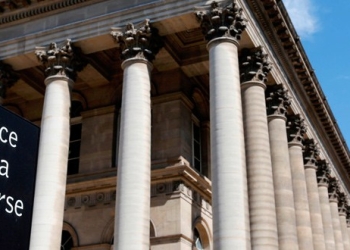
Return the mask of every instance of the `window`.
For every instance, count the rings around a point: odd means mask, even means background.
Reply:
[[[120,109],[118,109],[116,108],[114,119],[114,123],[113,134],[114,134],[113,147],[112,166],[113,167],[117,167],[118,163],[119,146],[120,128],[120,117],[121,119]]]
[[[73,246],[73,239],[71,235],[68,231],[64,230],[63,232],[62,230],[61,243],[61,248],[59,249],[64,250],[71,250]]]
[[[199,125],[194,120],[192,123],[192,164],[195,169],[199,172],[201,173],[202,171],[201,152],[201,130]]]
[[[202,240],[198,231],[196,227],[194,230],[194,246],[196,250],[204,250],[202,242]]]
[[[81,117],[81,112],[83,109],[83,107],[80,101],[72,101],[71,106],[70,115],[71,119],[70,134],[69,153],[68,158],[68,168],[67,172],[69,176],[70,175],[77,174],[79,171],[79,159],[80,155],[81,135],[82,130]]]
[[[79,163],[80,151],[81,139],[82,123],[77,123],[79,124],[75,124],[71,125],[70,130],[70,142],[69,146],[68,165],[68,175],[77,174],[79,171]]]

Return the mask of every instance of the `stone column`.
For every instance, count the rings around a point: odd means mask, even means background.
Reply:
[[[304,157],[304,162],[306,183],[307,187],[308,199],[310,211],[310,215],[313,237],[314,250],[322,250],[326,249],[322,218],[320,201],[317,182],[316,169],[317,171],[316,159],[319,155],[319,151],[314,142],[312,138],[304,141],[305,146],[303,155]]]
[[[338,199],[339,199],[338,205],[338,209],[340,222],[341,229],[343,242],[344,248],[345,250],[349,250],[350,248],[350,244],[348,232],[347,227],[347,220],[346,216],[347,216],[348,205],[347,198],[343,192],[340,192],[339,195]]]
[[[151,63],[162,44],[161,40],[156,29],[151,28],[148,20],[136,27],[129,23],[125,30],[112,28],[112,35],[120,45],[123,62],[122,67],[124,71],[121,114],[118,164],[117,193],[116,197],[115,218],[114,249],[132,250],[137,249],[143,250],[149,249],[150,213],[150,192],[151,130],[150,75],[150,71],[152,67]]]
[[[219,7],[217,2],[212,3],[209,9],[198,11],[197,16],[201,22],[201,26],[208,42],[210,73],[210,95],[211,149],[212,187],[213,231],[213,249],[229,250],[234,249],[250,249],[249,211],[248,206],[244,136],[242,113],[241,93],[238,62],[238,46],[241,32],[245,29],[245,22],[242,16],[242,10],[234,2],[228,7]]]
[[[347,206],[346,213],[346,217],[347,229],[349,241],[350,243],[350,206]]]
[[[299,250],[309,250],[314,249],[313,244],[313,237],[311,227],[311,223],[307,190],[306,183],[306,179],[305,175],[303,153],[303,137],[306,132],[306,128],[303,121],[300,117],[300,115],[292,115],[288,117],[287,124],[287,128],[290,164],[292,176],[292,181],[294,198],[295,206],[297,233],[299,245]]]
[[[273,180],[269,139],[266,111],[265,94],[267,75],[271,69],[271,67],[267,60],[267,56],[260,47],[252,50],[244,49],[241,51],[240,64],[242,96],[246,154],[247,171],[248,181],[249,206],[251,238],[252,249],[278,249],[278,238]]]
[[[3,101],[6,96],[6,93],[7,89],[11,87],[16,83],[19,78],[19,77],[13,70],[11,66],[11,65],[6,64],[1,61],[0,62],[0,107],[3,103]]]
[[[279,250],[289,249],[287,250],[298,249],[298,243],[296,226],[296,222],[294,202],[291,172],[286,127],[286,109],[290,106],[290,101],[286,91],[282,85],[276,85],[272,86],[268,86],[266,92],[267,110],[268,118],[269,136],[271,152],[273,176],[275,193],[277,220],[279,243]]]
[[[30,249],[37,250],[60,249],[61,237],[63,222],[66,181],[70,128],[70,92],[76,75],[75,72],[82,70],[86,63],[78,58],[74,48],[70,45],[70,40],[68,40],[60,49],[55,43],[51,43],[48,49],[41,47],[36,48],[36,54],[38,58],[45,65],[46,80],[45,78],[46,89],[41,124],[37,171],[35,193],[31,234],[30,245]]]
[[[331,177],[330,179],[329,177],[329,184],[328,189],[330,206],[332,221],[334,236],[336,249],[339,250],[344,250],[343,240],[342,235],[339,216],[338,209],[338,204],[339,190],[339,186],[338,182],[335,177]]]
[[[317,172],[318,187],[320,202],[321,210],[323,225],[325,239],[326,249],[329,250],[334,250],[335,248],[335,241],[334,236],[332,219],[330,205],[328,195],[328,187],[329,183],[330,171],[328,164],[325,160],[321,160],[317,162],[318,167]]]

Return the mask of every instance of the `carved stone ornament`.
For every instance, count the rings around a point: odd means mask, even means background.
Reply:
[[[241,54],[239,58],[240,64],[240,72],[241,82],[253,81],[257,81],[261,82],[266,83],[268,75],[272,68],[271,64],[268,60],[268,55],[263,52],[262,47],[258,47],[253,49],[242,49]]]
[[[42,47],[37,47],[35,53],[38,59],[44,64],[45,68],[45,75],[46,77],[54,75],[64,75],[74,80],[76,79],[76,73],[82,70],[87,65],[87,61],[84,57],[80,49],[72,46],[70,39],[67,39],[65,43],[60,47],[55,43],[51,43],[48,48]]]
[[[304,165],[317,167],[317,159],[320,153],[319,149],[317,145],[314,141],[313,139],[307,139],[304,143],[304,150],[303,155],[304,161]]]
[[[299,114],[295,115],[293,115],[287,116],[287,129],[288,141],[291,142],[301,143],[303,142],[303,138],[307,130],[304,121],[305,120],[301,118]]]
[[[7,89],[11,87],[18,81],[19,77],[17,73],[13,70],[11,65],[6,64],[0,61],[0,97],[5,98]]]
[[[350,227],[350,206],[347,206],[346,215],[347,228],[348,227]]]
[[[317,180],[319,184],[324,184],[328,185],[331,171],[329,167],[329,164],[324,160],[319,160],[317,163],[317,170],[316,174],[317,176]]]
[[[338,202],[339,192],[340,192],[338,180],[334,177],[330,177],[329,179],[328,192],[329,196],[329,200],[334,202],[334,201]]]
[[[238,42],[241,38],[241,34],[245,29],[247,20],[242,16],[243,9],[238,7],[235,0],[233,0],[231,4],[227,6],[219,6],[219,3],[212,1],[211,5],[196,12],[196,16],[198,20],[201,24],[202,31],[205,36],[206,40],[210,41],[211,39],[221,37],[230,37],[236,39]]]
[[[344,215],[346,215],[348,208],[348,204],[346,195],[342,192],[339,192],[338,197],[338,210],[339,214]]]
[[[125,29],[116,28],[112,28],[111,34],[116,41],[120,45],[121,51],[121,56],[123,60],[131,58],[142,58],[146,59],[151,62],[154,60],[155,56],[164,45],[162,38],[158,35],[158,30],[150,25],[150,20],[146,19],[144,22],[136,26],[131,23],[127,24]]]
[[[287,93],[289,91],[281,84],[276,84],[272,86],[267,86],[265,94],[266,96],[266,101],[267,115],[278,115],[285,116],[288,108],[291,104],[291,102],[290,98]]]

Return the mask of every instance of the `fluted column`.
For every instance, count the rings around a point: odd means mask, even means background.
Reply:
[[[197,17],[201,22],[201,26],[208,42],[210,73],[210,95],[211,149],[212,187],[213,231],[213,249],[227,250],[236,249],[250,249],[250,238],[246,172],[243,123],[242,112],[241,93],[238,62],[238,48],[240,36],[245,27],[245,22],[242,16],[242,9],[238,8],[235,2],[228,6],[221,7],[214,1],[209,8],[197,12]]]
[[[293,192],[295,205],[295,209],[297,232],[299,247],[300,250],[309,250],[314,249],[313,244],[313,237],[311,227],[311,223],[307,191],[305,173],[304,166],[303,151],[303,137],[306,132],[306,128],[303,121],[300,117],[300,115],[291,115],[293,116],[288,116],[287,127],[289,146],[289,154],[292,177]]]
[[[298,241],[297,236],[295,212],[293,191],[288,146],[286,127],[286,110],[290,104],[290,101],[285,89],[280,85],[276,85],[272,86],[268,86],[266,93],[269,134],[271,153],[273,174],[275,194],[279,245],[280,250],[289,249],[298,249]]]
[[[312,228],[314,249],[317,250],[322,250],[326,249],[322,218],[320,201],[317,180],[316,171],[317,169],[316,158],[319,154],[319,151],[314,142],[313,139],[309,139],[303,142],[305,146],[303,155],[304,159],[305,175],[307,188],[308,198],[310,213],[311,224]]]
[[[151,61],[159,50],[162,44],[156,29],[151,28],[148,19],[137,27],[129,23],[125,29],[112,28],[112,35],[120,45],[123,62],[122,67],[124,71],[120,128],[117,187],[115,215],[114,249],[133,250],[140,249],[149,250],[150,198],[151,124],[150,87],[150,71],[152,67]]]
[[[342,235],[339,216],[338,209],[339,186],[338,182],[335,177],[331,177],[330,179],[329,177],[329,184],[328,189],[330,206],[332,221],[334,236],[336,249],[339,250],[344,250],[343,240]]]
[[[45,80],[46,87],[41,125],[35,193],[32,226],[30,244],[30,250],[60,249],[62,227],[63,223],[65,193],[66,183],[69,141],[70,129],[70,91],[73,85],[73,81],[75,77],[75,72],[80,70],[87,64],[83,61],[80,61],[70,43],[70,39],[60,48],[55,43],[51,43],[48,49],[41,47],[36,48],[36,54],[38,59],[42,61],[46,69],[45,72],[47,76]]]
[[[0,107],[3,103],[3,101],[6,96],[6,93],[7,89],[11,87],[16,83],[19,78],[18,73],[17,75],[13,69],[12,69],[11,65],[3,63],[4,62],[0,61]]]
[[[340,192],[339,195],[338,200],[339,198],[338,207],[339,217],[342,235],[343,242],[344,248],[345,250],[349,250],[350,248],[350,244],[348,232],[347,227],[347,220],[346,215],[347,217],[348,203],[347,198],[343,192]]]
[[[252,249],[278,249],[278,241],[275,202],[269,138],[267,122],[265,96],[265,92],[267,76],[271,68],[267,60],[267,55],[263,53],[261,47],[251,50],[245,49],[241,51],[240,64],[241,82],[244,124],[248,186],[251,239]]]
[[[317,174],[318,186],[322,217],[325,240],[326,248],[328,250],[334,250],[335,248],[335,242],[334,235],[332,218],[329,200],[328,195],[328,187],[329,183],[330,171],[328,164],[324,160],[320,160],[317,164],[318,165]]]

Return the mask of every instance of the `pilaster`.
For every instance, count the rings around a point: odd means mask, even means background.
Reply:
[[[117,186],[115,216],[114,249],[140,249],[148,250],[150,245],[149,239],[150,225],[150,173],[151,151],[151,127],[150,72],[152,68],[151,62],[155,57],[162,45],[162,41],[158,34],[157,30],[151,27],[149,20],[148,19],[136,26],[130,23],[124,29],[116,28],[112,28],[111,36],[120,44],[121,56],[123,60],[122,67],[124,71],[120,127]]]
[[[245,154],[241,93],[238,60],[238,48],[240,37],[246,26],[246,21],[243,16],[242,9],[238,7],[235,0],[230,5],[222,6],[215,2],[198,10],[196,14],[201,26],[204,35],[208,42],[210,73],[210,90],[211,154],[213,205],[213,249],[250,249],[250,237],[247,186]]]
[[[242,94],[244,128],[248,184],[250,221],[251,239],[251,244],[253,249],[278,249],[278,238],[273,180],[269,139],[266,111],[265,92],[267,76],[271,69],[271,65],[268,61],[267,56],[260,47],[253,49],[242,49],[240,59],[240,70]]]
[[[38,47],[35,52],[39,60],[44,64],[46,77],[45,81],[46,87],[41,125],[36,183],[31,236],[30,245],[31,249],[60,249],[63,218],[66,182],[70,126],[70,91],[73,85],[73,80],[76,76],[76,72],[82,70],[86,63],[79,54],[79,50],[71,45],[70,39],[68,40],[60,47],[55,43],[51,43],[49,47]]]

